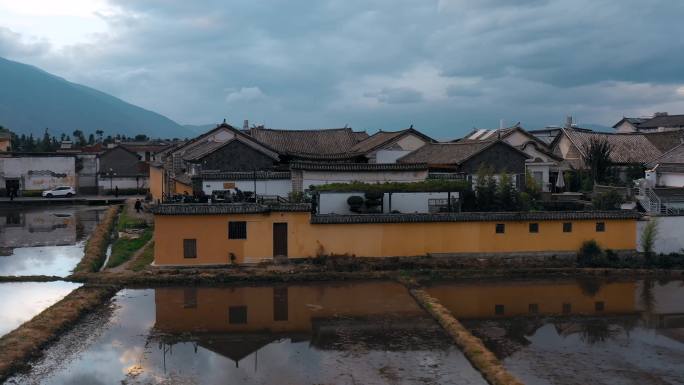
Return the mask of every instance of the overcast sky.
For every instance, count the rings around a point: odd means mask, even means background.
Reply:
[[[85,84],[160,113],[184,124],[214,123],[225,118],[241,126],[243,119],[276,128],[305,128],[350,126],[360,129],[402,129],[411,124],[438,138],[456,137],[474,127],[496,128],[502,118],[507,125],[520,121],[529,129],[562,122],[567,114],[575,116],[578,122],[611,125],[623,115],[638,116],[660,111],[684,113],[684,1],[678,0],[315,0],[309,1],[281,0],[233,1],[217,0],[0,0],[0,56],[31,64],[75,82]]]

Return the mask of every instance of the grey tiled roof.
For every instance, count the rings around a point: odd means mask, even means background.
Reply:
[[[427,142],[434,142],[434,140],[426,135],[412,128],[396,131],[379,131],[366,139],[356,144],[351,150],[353,152],[364,153],[364,154],[389,144],[399,139],[403,136],[409,134],[413,134],[421,138]]]
[[[431,143],[427,144],[399,159],[398,162],[405,163],[409,163],[448,164],[458,164],[478,153],[496,142],[480,141],[468,141],[470,142],[438,143]]]
[[[681,144],[684,139],[684,130],[673,130],[670,131],[647,133],[642,134],[656,147],[662,152],[666,152]]]
[[[652,167],[658,164],[662,165],[667,164],[677,164],[684,165],[684,144],[679,144],[679,145],[670,150],[654,160],[648,165]]]
[[[574,145],[575,145],[583,157],[586,158],[586,153],[592,139],[605,140],[612,146],[611,161],[618,164],[639,163],[647,163],[655,159],[661,155],[661,151],[647,139],[645,135],[639,133],[633,134],[618,134],[594,132],[589,132],[581,130],[569,129],[564,128],[563,131]]]
[[[151,210],[154,215],[212,215],[235,214],[252,214],[274,212],[311,212],[311,205],[306,203],[277,204],[271,205],[248,203],[223,203],[217,204],[195,203],[185,203],[181,204],[161,204],[153,206]]]
[[[422,171],[420,170],[427,171],[428,167],[426,163],[336,163],[314,162],[295,162],[290,165],[292,170],[305,170],[328,171]]]
[[[661,116],[656,116],[650,119],[640,123],[638,126],[640,129],[647,128],[672,127],[684,127],[684,115],[665,115]]]
[[[332,214],[312,215],[311,224],[357,224],[380,223],[412,223],[435,222],[481,222],[514,221],[561,220],[592,220],[615,219],[637,219],[642,216],[637,212],[629,210],[619,210],[615,211],[559,211],[537,212],[479,212],[431,214],[427,213],[409,214],[358,214],[342,215]]]
[[[355,132],[350,128],[323,129],[313,130],[284,130],[255,127],[250,130],[250,135],[257,140],[282,154],[296,154],[325,155],[349,153],[353,147],[363,136]]]
[[[251,180],[256,179],[260,180],[281,179],[290,179],[291,175],[290,171],[267,171],[245,172],[215,172],[207,171],[201,173],[199,177],[204,180]]]

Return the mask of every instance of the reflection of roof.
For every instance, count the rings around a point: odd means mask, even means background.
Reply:
[[[434,222],[477,222],[500,221],[523,221],[546,220],[586,220],[609,219],[637,219],[642,216],[637,212],[629,210],[617,210],[613,211],[562,211],[530,212],[474,212],[452,213],[440,213],[430,214],[426,213],[408,214],[351,214],[347,215],[333,214],[323,214],[311,216],[311,224],[340,224],[347,223],[351,224],[370,223],[411,223]]]
[[[604,140],[612,146],[611,157],[611,161],[618,164],[637,163],[647,163],[661,155],[661,151],[655,146],[642,134],[615,134],[609,133],[589,132],[572,129],[563,129],[563,131],[574,145],[583,157],[586,158],[588,149],[592,140]]]
[[[273,335],[269,333],[255,334],[249,334],[241,333],[236,335],[232,334],[213,334],[201,334],[197,339],[197,343],[204,348],[228,358],[237,363],[261,348],[271,343],[280,339],[277,335]]]
[[[295,162],[290,165],[292,170],[328,171],[363,171],[367,172],[378,171],[427,171],[428,167],[426,163],[336,163],[314,162]]]
[[[282,154],[289,154],[294,155],[298,154],[325,155],[348,153],[358,141],[362,134],[356,133],[350,128],[323,129],[311,130],[282,130],[253,127],[249,133],[252,137],[277,151]]]

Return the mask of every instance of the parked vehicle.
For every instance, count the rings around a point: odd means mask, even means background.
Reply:
[[[71,197],[77,194],[73,187],[67,186],[60,186],[50,190],[46,190],[42,192],[42,196],[47,198],[58,197]]]

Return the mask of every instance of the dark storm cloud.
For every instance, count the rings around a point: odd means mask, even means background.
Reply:
[[[28,42],[12,31],[0,28],[0,55],[34,64],[69,79],[95,87],[185,123],[213,123],[225,117],[238,124],[244,119],[281,128],[333,127],[348,124],[358,128],[395,129],[413,124],[437,137],[455,137],[474,126],[497,127],[499,119],[534,126],[561,123],[565,114],[574,114],[583,122],[609,125],[622,116],[644,114],[659,110],[684,113],[682,60],[684,56],[684,24],[679,20],[684,12],[684,2],[673,0],[557,0],[479,0],[457,0],[299,1],[269,0],[250,2],[155,0],[110,0],[120,11],[103,17],[111,30],[85,44],[56,49],[41,41]]]

